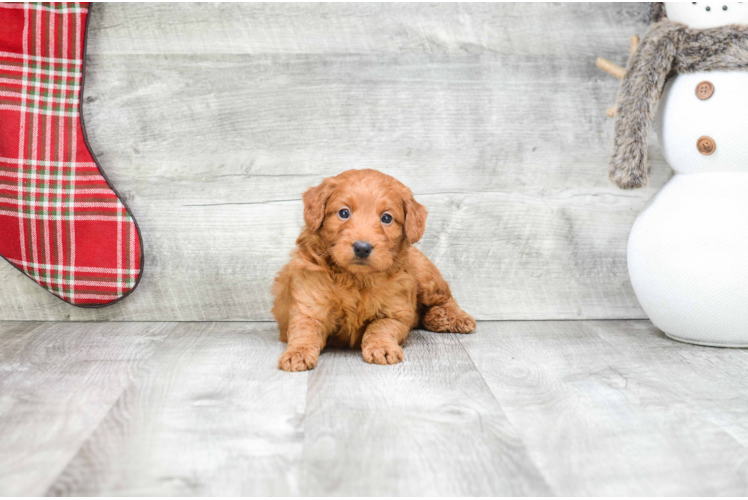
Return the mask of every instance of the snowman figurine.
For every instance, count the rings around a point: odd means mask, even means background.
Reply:
[[[621,74],[623,80],[615,108],[609,114],[617,115],[614,149],[609,172],[611,180],[625,190],[647,185],[647,140],[650,124],[654,122],[664,157],[675,173],[672,179],[656,193],[636,220],[629,238],[627,258],[631,282],[641,306],[655,325],[671,338],[686,342],[715,346],[748,347],[748,3],[717,3],[713,2],[655,3],[650,6],[653,24],[633,52],[627,68]]]

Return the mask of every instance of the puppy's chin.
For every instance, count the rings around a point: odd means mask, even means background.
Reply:
[[[376,248],[370,257],[363,259],[356,257],[349,249],[340,249],[336,248],[332,252],[333,259],[337,265],[352,274],[363,275],[385,271],[392,266],[392,259],[383,258],[384,256],[377,254]]]
[[[342,261],[335,259],[337,265],[352,274],[361,275],[371,274],[383,270],[378,268],[370,261],[362,259],[350,258]]]

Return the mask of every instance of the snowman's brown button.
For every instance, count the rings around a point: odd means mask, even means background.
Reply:
[[[699,152],[703,155],[707,156],[713,154],[716,149],[716,145],[715,141],[711,138],[707,136],[701,136],[697,141],[697,148]]]
[[[701,100],[707,100],[713,95],[714,91],[714,87],[712,83],[708,81],[703,81],[697,85],[695,93],[697,97]]]

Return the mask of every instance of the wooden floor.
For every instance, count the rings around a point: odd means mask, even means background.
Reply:
[[[172,495],[177,494],[246,495],[476,495],[539,494],[562,495],[697,495],[748,494],[748,353],[742,350],[697,347],[671,341],[646,321],[481,322],[476,334],[465,336],[414,331],[407,341],[405,363],[389,367],[367,365],[357,351],[325,351],[316,370],[291,375],[275,368],[282,349],[274,323],[92,323],[0,322],[0,495]]]

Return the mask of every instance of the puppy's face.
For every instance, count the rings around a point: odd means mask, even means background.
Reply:
[[[304,194],[305,221],[309,229],[317,232],[324,243],[327,253],[338,266],[352,273],[365,274],[384,271],[392,267],[399,252],[408,244],[419,240],[425,228],[427,210],[415,201],[410,190],[394,178],[373,170],[349,170],[335,177],[326,179],[320,186],[311,189]]]

